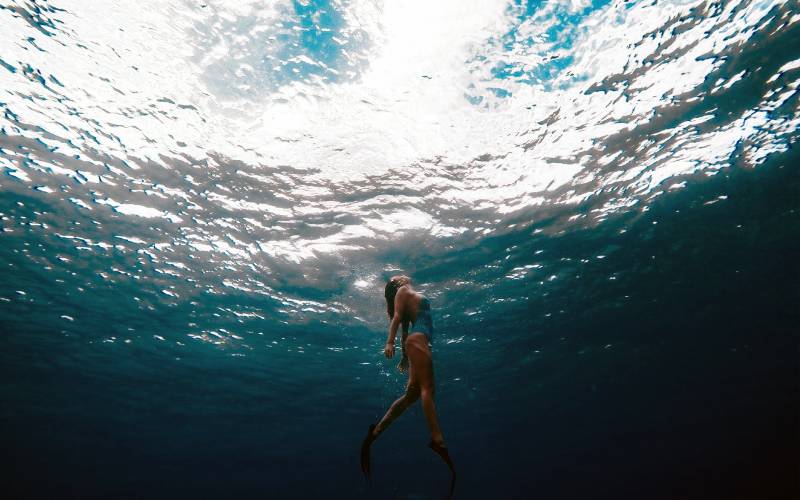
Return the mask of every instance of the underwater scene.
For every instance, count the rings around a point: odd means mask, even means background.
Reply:
[[[425,406],[415,402],[371,445],[371,479],[366,481],[358,458],[365,432],[406,389],[407,377],[393,360],[383,356],[389,330],[385,286],[391,277],[405,274],[428,300],[435,332],[430,339],[437,418],[458,477],[454,499],[800,499],[800,153],[800,2],[783,0],[271,0],[0,0],[0,425],[5,458],[0,482],[6,498],[84,498],[441,499],[450,496],[450,470],[430,448]]]

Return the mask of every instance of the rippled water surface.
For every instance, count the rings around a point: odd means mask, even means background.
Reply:
[[[795,1],[360,1],[148,1],[130,2],[0,0],[0,308],[3,436],[11,466],[3,483],[20,497],[440,498],[446,491],[447,471],[430,451],[420,408],[412,409],[375,445],[372,486],[361,479],[356,454],[364,430],[403,389],[404,379],[381,354],[387,328],[382,293],[387,276],[408,273],[433,303],[438,404],[442,427],[461,474],[456,498],[786,498],[800,495],[797,472],[800,191],[797,150],[800,72],[800,5]]]

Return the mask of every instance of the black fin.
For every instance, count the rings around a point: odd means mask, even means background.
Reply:
[[[451,472],[451,482],[450,493],[448,498],[452,498],[455,486],[456,480],[456,472],[452,461],[449,455],[447,447],[438,445],[432,441],[431,441],[428,446],[441,457],[443,461],[447,464]]]
[[[361,468],[367,480],[369,480],[371,476],[370,463],[370,447],[374,439],[373,432],[376,426],[375,424],[371,424],[368,429],[368,432],[361,445]]]

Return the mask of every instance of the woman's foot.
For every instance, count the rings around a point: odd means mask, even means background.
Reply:
[[[428,446],[441,457],[443,461],[447,464],[451,471],[451,480],[450,497],[452,497],[456,481],[456,472],[452,461],[449,455],[448,449],[441,440],[438,444],[432,440],[431,440]]]
[[[370,466],[370,447],[375,438],[374,431],[376,426],[375,424],[371,424],[368,429],[368,433],[362,442],[361,449],[361,468],[367,480],[369,480],[371,475]]]

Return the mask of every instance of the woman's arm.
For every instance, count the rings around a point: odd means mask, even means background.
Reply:
[[[384,352],[387,358],[391,359],[393,357],[395,348],[395,342],[397,331],[402,322],[402,320],[405,316],[406,305],[408,294],[406,288],[401,287],[398,291],[395,297],[395,304],[394,315],[391,321],[387,340]],[[408,327],[404,327],[404,335],[406,328]]]
[[[407,336],[408,336],[409,322],[407,321],[402,323],[403,330],[401,339],[402,357],[400,361],[397,366],[400,372],[403,373],[407,370],[409,362],[405,348]]]

